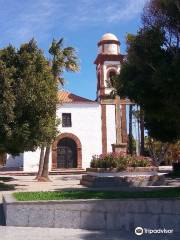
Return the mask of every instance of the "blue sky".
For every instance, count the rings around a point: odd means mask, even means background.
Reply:
[[[107,32],[110,32],[116,35],[119,39],[121,43],[121,53],[125,53],[126,48],[125,43],[125,37],[127,33],[136,33],[136,32],[140,25],[140,18],[144,5],[149,0],[0,0],[0,30],[1,34],[0,39],[0,47],[3,47],[10,43],[11,43],[17,47],[22,43],[34,37],[38,42],[39,46],[44,50],[48,57],[48,49],[53,38],[59,39],[59,38],[63,37],[66,45],[72,46],[76,48],[80,61],[80,65],[81,69],[79,73],[74,74],[64,74],[67,81],[65,88],[66,89],[74,93],[91,99],[95,99],[96,87],[96,81],[95,66],[93,63],[97,54],[97,43],[103,34]]]

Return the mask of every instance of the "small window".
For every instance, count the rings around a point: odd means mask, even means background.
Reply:
[[[72,126],[71,117],[71,113],[62,113],[62,127],[71,127]]]

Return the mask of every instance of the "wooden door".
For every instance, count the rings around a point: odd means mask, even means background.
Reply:
[[[58,143],[57,152],[57,168],[76,168],[77,166],[77,149],[76,145],[74,141],[70,139],[63,139]]]

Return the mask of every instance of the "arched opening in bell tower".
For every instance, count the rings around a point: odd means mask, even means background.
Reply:
[[[111,69],[110,71],[109,69],[108,76],[109,87],[114,87],[114,79],[117,74],[115,70],[113,69]]]

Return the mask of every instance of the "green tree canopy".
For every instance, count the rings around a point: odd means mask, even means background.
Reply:
[[[17,50],[11,46],[0,50],[0,83],[1,87],[0,94],[0,147],[2,152],[7,152],[13,154],[17,154],[26,151],[30,151],[34,150],[45,141],[45,142],[50,141],[55,134],[56,130],[56,126],[54,124],[54,117],[56,109],[57,95],[57,84],[53,79],[50,66],[42,51],[38,47],[36,41],[33,39],[27,43],[21,45]]]
[[[148,131],[150,136],[155,138],[164,142],[169,141],[175,141],[180,138],[180,67],[180,50],[179,46],[180,32],[180,11],[178,1],[151,0],[145,9],[143,16],[143,27],[138,31],[137,35],[127,35],[127,58],[122,67],[120,74],[116,80],[116,87],[119,95],[127,97],[136,103],[140,105],[144,112],[145,127]]]
[[[6,150],[8,143],[11,139],[13,134],[13,130],[15,117],[14,111],[15,105],[15,97],[14,92],[12,87],[14,82],[14,78],[13,78],[16,71],[16,70],[12,63],[15,59],[16,58],[16,54],[15,49],[11,46],[8,47],[0,51],[0,151],[1,153],[6,152]]]

